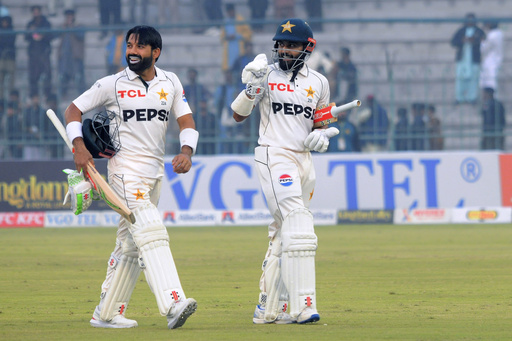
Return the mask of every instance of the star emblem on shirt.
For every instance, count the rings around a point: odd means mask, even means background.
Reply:
[[[142,192],[138,189],[137,188],[137,193],[134,193],[132,194],[136,196],[136,200],[143,199],[144,199],[144,194],[146,194]]]
[[[315,97],[313,96],[315,92],[310,85],[309,89],[305,89],[303,90],[307,91],[307,97],[311,96],[313,98]]]
[[[160,100],[165,99],[167,102],[167,97],[168,93],[165,93],[162,87],[161,92],[157,92],[157,93],[160,97]]]
[[[284,31],[289,31],[291,34],[292,32],[291,28],[295,26],[297,26],[292,24],[291,24],[289,20],[286,24],[281,25],[283,28],[282,33],[286,32]]]

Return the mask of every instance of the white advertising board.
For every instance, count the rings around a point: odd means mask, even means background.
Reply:
[[[417,152],[366,154],[338,153],[314,154],[314,159],[317,181],[311,205],[311,210],[374,210],[459,208],[481,206],[501,206],[499,152],[471,152]],[[192,170],[187,174],[178,175],[172,172],[171,158],[166,159],[165,172],[159,209],[163,211],[206,211],[265,210],[266,206],[255,170],[253,156],[247,155],[220,155],[211,157],[205,156],[194,156]]]

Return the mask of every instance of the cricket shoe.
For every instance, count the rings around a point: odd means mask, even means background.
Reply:
[[[109,321],[104,321],[100,319],[100,314],[99,307],[97,306],[90,321],[90,326],[98,328],[130,328],[137,327],[138,325],[137,321],[128,319],[122,315],[115,315],[113,319]]]
[[[297,317],[297,323],[302,324],[310,323],[319,321],[320,317],[316,309],[315,309],[311,307],[307,307],[302,310],[302,311]]]
[[[284,312],[279,313],[276,319],[273,321],[268,322],[264,320],[265,310],[265,308],[260,306],[261,305],[257,305],[253,316],[253,323],[256,324],[291,324],[296,322],[290,315]]]
[[[168,326],[169,329],[175,329],[181,327],[186,321],[197,309],[197,302],[192,298],[185,299],[187,300],[177,302],[171,309],[171,310],[167,316]]]

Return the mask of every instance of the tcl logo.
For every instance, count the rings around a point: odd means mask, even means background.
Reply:
[[[120,98],[124,98],[126,97],[130,98],[145,97],[146,95],[139,90],[120,90],[118,91],[118,95]]]
[[[273,91],[275,90],[280,91],[294,92],[294,90],[295,89],[291,88],[290,84],[278,83],[269,83],[270,90]]]

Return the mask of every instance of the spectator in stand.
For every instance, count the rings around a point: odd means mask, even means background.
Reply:
[[[15,44],[16,34],[12,33],[13,34],[0,34],[0,100],[4,100],[9,92],[13,89],[15,84],[16,56],[16,49]],[[13,30],[12,19],[10,16],[5,16],[0,18],[0,33],[5,33]]]
[[[68,29],[72,31],[63,32],[60,37],[60,41],[58,49],[58,64],[60,83],[60,90],[62,95],[66,96],[71,83],[74,83],[76,92],[80,94],[85,91],[84,68],[85,35],[84,31],[75,30],[80,27],[76,25],[75,11],[71,9],[64,10],[65,21],[63,27],[64,30]]]
[[[472,13],[467,13],[464,25],[456,31],[451,40],[451,44],[456,50],[456,81],[455,88],[456,104],[463,103],[469,103],[473,104],[477,103],[478,95],[481,57],[480,46],[482,41],[485,37],[485,33],[476,25],[476,16]]]
[[[7,140],[8,145],[4,150],[4,157],[8,159],[21,159],[23,154],[22,143],[21,145],[22,133],[22,114],[18,104],[14,101],[9,101],[7,105],[6,112],[2,119],[1,123],[3,134]]]
[[[202,101],[208,102],[211,96],[211,95],[205,86],[197,82],[198,73],[197,69],[189,68],[187,72],[188,84],[184,86],[184,90],[187,101],[193,113],[195,113],[199,107],[199,103]]]
[[[339,129],[340,133],[335,136],[330,138],[330,140],[328,148],[328,152],[360,152],[361,149],[358,130],[354,124],[348,120],[348,111],[343,111],[338,116],[338,120],[336,123],[329,125],[335,127]]]
[[[411,150],[417,151],[421,151],[426,150],[426,136],[427,131],[424,114],[425,110],[425,104],[421,103],[412,103],[412,114],[413,120],[410,131],[411,133]]]
[[[254,60],[255,56],[253,49],[253,43],[247,40],[244,44],[245,49],[244,53],[237,58],[234,62],[232,68],[232,72],[234,76],[238,78],[238,84],[240,92],[245,88],[245,84],[242,83],[241,79],[241,75],[242,71],[246,65]]]
[[[248,1],[251,13],[251,19],[255,21],[260,21],[264,20],[266,16],[266,12],[268,8],[269,1],[267,0],[250,0]],[[262,23],[253,23],[252,26],[253,31],[258,32],[264,31],[263,30],[264,24]]]
[[[126,54],[126,47],[125,32],[119,29],[114,31],[114,32],[106,47],[106,52],[107,72],[110,74],[115,74],[123,70],[127,67]]]
[[[337,94],[337,98],[341,98],[343,103],[347,103],[352,101],[357,98],[358,89],[357,80],[357,68],[353,63],[350,56],[350,49],[346,47],[343,47],[340,49],[341,53],[341,57],[340,61],[336,64],[333,70],[335,76],[330,78],[335,79],[334,83],[335,94]],[[346,90],[342,93],[343,89]]]
[[[291,18],[295,17],[295,0],[274,0],[274,15],[276,19],[281,20],[284,18]]]
[[[54,159],[63,156],[63,141],[58,131],[54,128],[52,123],[48,120],[43,120],[43,130],[46,132],[43,137],[45,141],[48,145],[49,156]],[[59,118],[64,119],[59,108],[57,96],[56,94],[50,94],[46,101],[46,105],[45,108],[53,110]]]
[[[46,133],[50,131],[45,131],[45,127],[49,127],[45,123],[51,121],[47,119],[45,111],[41,105],[39,95],[36,94],[31,96],[30,103],[24,112],[24,122],[25,124],[23,134],[23,139],[25,143],[23,149],[23,159],[28,160],[41,160],[49,158],[49,154],[45,145],[44,145]]]
[[[217,136],[218,128],[218,121],[217,116],[213,113],[209,111],[208,101],[201,99],[199,102],[198,110],[193,112],[196,112],[196,127],[201,137],[200,141],[199,141],[197,153],[204,155],[211,155],[215,154],[215,137]]]
[[[400,107],[397,111],[398,120],[395,126],[395,137],[394,142],[396,151],[405,151],[409,150],[409,138],[408,133],[409,135],[409,128],[408,111],[405,107]]]
[[[498,75],[503,59],[503,44],[504,40],[503,33],[498,26],[498,22],[494,21],[489,21],[484,24],[485,31],[487,31],[486,38],[481,43],[480,48],[482,60],[481,64],[480,83],[480,89],[491,88],[496,92],[498,87]]]
[[[212,27],[220,28],[219,24],[223,19],[222,5],[222,1],[220,0],[203,0],[203,8],[209,21],[214,22],[218,22]]]
[[[221,41],[223,45],[223,51],[222,70],[226,71],[232,69],[234,63],[237,58],[245,53],[244,43],[251,40],[252,36],[252,32],[250,28],[247,24],[242,24],[236,23],[245,21],[244,17],[236,13],[235,6],[232,2],[225,5],[226,15],[225,24],[221,30]]]
[[[323,26],[321,21],[322,17],[322,0],[305,0],[305,7],[308,19],[308,22],[310,26],[315,32],[319,32],[323,31]]]
[[[40,5],[34,5],[30,7],[32,18],[26,27],[28,31],[25,35],[25,39],[28,43],[27,51],[28,55],[29,94],[30,98],[39,94],[39,89],[40,81],[43,88],[44,95],[47,96],[53,91],[52,83],[51,54],[51,41],[54,35],[50,32],[43,31],[51,29],[51,24],[42,13],[42,9]]]
[[[436,109],[434,105],[427,105],[427,115],[428,119],[427,126],[427,130],[429,138],[429,150],[444,150],[444,138],[442,134],[441,121],[436,115]]]
[[[379,102],[375,99],[373,95],[367,95],[366,104],[367,107],[362,110],[358,110],[358,116],[357,121],[359,124],[359,131],[361,142],[361,147],[362,151],[369,152],[382,151],[386,149],[387,141],[387,137],[389,126],[389,119],[386,111]]]
[[[232,102],[238,95],[239,91],[231,71],[229,70],[224,71],[224,81],[216,90],[214,98],[214,106],[217,110],[217,115],[220,119],[219,134],[220,139],[222,142],[219,149],[222,154],[241,153],[243,148],[241,143],[235,142],[235,138],[238,138],[238,133],[240,132],[240,128],[236,126],[236,122],[232,118],[232,111],[230,106]]]
[[[505,115],[505,110],[503,105],[501,102],[494,98],[494,89],[490,88],[484,88],[482,98],[482,112],[481,110],[482,117],[483,135],[481,145],[481,149],[486,150],[493,149],[500,150],[504,150],[504,142],[505,138],[504,133],[504,129],[506,124]]]
[[[112,25],[119,25],[121,22],[121,0],[98,0],[98,3],[100,15],[100,23],[103,28],[107,28]],[[108,34],[108,30],[101,30],[100,39],[105,38]]]

